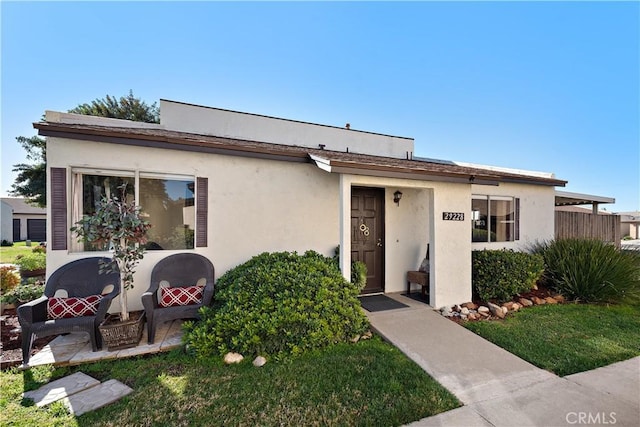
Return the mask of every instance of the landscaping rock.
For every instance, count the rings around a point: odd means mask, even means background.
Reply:
[[[240,363],[244,358],[241,354],[233,352],[230,352],[225,355],[223,360],[225,364],[229,364]]]
[[[350,339],[351,343],[356,343],[360,340],[361,336],[359,335],[357,335]]]
[[[266,358],[265,358],[262,356],[257,356],[252,363],[256,367],[260,367],[264,366],[267,362]]]
[[[559,294],[552,297],[559,303],[564,303],[565,301],[565,297]]]
[[[491,314],[502,319],[503,318],[505,317],[505,311],[503,311],[502,307],[499,306],[490,302],[487,304]]]
[[[524,298],[520,298],[518,302],[524,307],[529,307],[533,305],[533,303],[531,300]]]
[[[512,311],[514,310],[513,307],[516,303],[512,301],[510,301],[503,304],[502,303],[502,307],[506,308],[508,311]]]
[[[371,331],[367,331],[366,333],[362,335],[361,340],[366,340],[372,338],[372,334],[373,335]]]
[[[556,304],[558,303],[557,300],[552,297],[546,297],[545,300],[547,304]]]
[[[440,310],[443,316],[448,317],[452,316],[452,312],[453,314],[451,307],[445,306],[440,309]]]
[[[490,313],[490,309],[488,307],[484,306],[480,306],[477,310],[481,315],[488,315]]]
[[[513,311],[517,311],[521,308],[523,307],[518,303],[516,303],[514,302],[511,309]]]
[[[461,303],[461,307],[464,307],[470,310],[477,310],[478,306],[478,305],[472,302],[467,302],[462,304]]]
[[[468,316],[468,320],[473,321],[477,320],[481,317],[476,313],[471,312]]]
[[[534,304],[537,305],[542,305],[546,304],[546,301],[543,299],[539,298],[535,296],[534,295],[531,299]]]
[[[465,316],[469,314],[470,312],[470,310],[466,307],[462,307],[460,313],[462,314],[460,315],[465,315]]]

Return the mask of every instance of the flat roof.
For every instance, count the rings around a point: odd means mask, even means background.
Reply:
[[[602,204],[615,203],[615,198],[600,196],[577,193],[568,192],[564,191],[556,191],[555,202],[556,207],[557,206],[590,205],[597,204]]]
[[[401,159],[348,152],[341,152],[303,147],[236,139],[161,129],[133,128],[70,123],[40,122],[32,124],[41,136],[45,136],[138,146],[170,149],[295,162],[311,163],[328,172],[434,181],[448,181],[492,185],[497,185],[501,182],[513,182],[553,186],[564,186],[566,181],[553,178],[495,171],[439,162],[432,162],[421,160]]]

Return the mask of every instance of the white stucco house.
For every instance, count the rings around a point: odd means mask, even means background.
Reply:
[[[0,200],[2,204],[0,208],[2,217],[1,240],[6,240],[12,242],[30,240],[34,242],[41,242],[46,240],[46,217],[47,213],[45,208],[40,207],[29,204],[25,198],[19,197],[4,197]]]
[[[102,194],[115,192],[118,184],[126,182],[133,198],[142,206],[152,224],[149,249],[139,267],[129,299],[132,309],[141,309],[140,296],[147,288],[152,268],[160,259],[177,252],[192,251],[208,257],[216,267],[216,277],[261,252],[315,250],[330,257],[339,244],[341,268],[347,278],[353,258],[366,262],[370,274],[364,293],[405,291],[407,271],[418,269],[429,245],[429,303],[435,307],[471,300],[471,250],[478,248],[521,248],[531,241],[554,238],[554,188],[566,184],[549,173],[537,173],[420,158],[414,152],[414,139],[161,100],[161,123],[157,125],[52,112],[33,126],[47,139],[48,189],[48,272],[72,260],[99,253],[76,242],[69,229],[82,214],[91,212],[93,202]]]

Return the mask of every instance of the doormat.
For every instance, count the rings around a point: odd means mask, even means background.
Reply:
[[[422,303],[429,304],[429,296],[428,294],[423,297],[420,291],[415,291],[408,294],[406,292],[401,294],[403,296]]]
[[[359,297],[359,299],[363,308],[370,312],[375,312],[395,309],[404,308],[408,307],[408,306],[384,295],[375,295],[371,296],[365,296]]]

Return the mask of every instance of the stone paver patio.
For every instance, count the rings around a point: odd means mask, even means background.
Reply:
[[[57,366],[75,365],[102,360],[115,359],[139,355],[150,354],[167,351],[179,347],[182,341],[182,320],[168,322],[157,328],[155,344],[147,344],[147,338],[146,327],[139,345],[133,348],[113,351],[108,351],[105,346],[97,352],[93,352],[89,340],[89,335],[85,333],[73,333],[58,336],[30,358],[28,367],[49,364]]]

